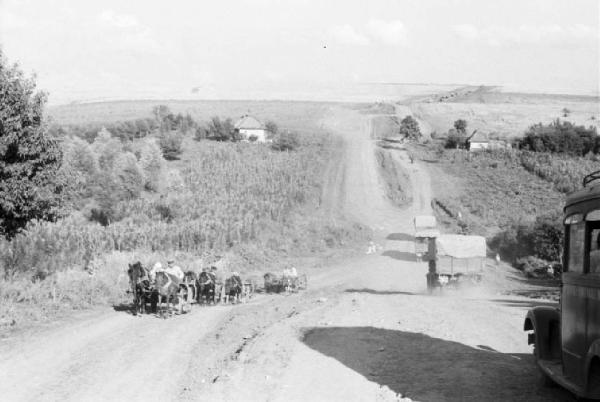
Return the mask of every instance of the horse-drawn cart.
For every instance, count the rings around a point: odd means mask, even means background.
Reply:
[[[481,281],[485,264],[486,254],[487,248],[485,238],[481,236],[451,235],[440,235],[436,238],[430,240],[430,248],[433,254],[429,257],[429,271],[427,274],[427,285],[428,291],[432,291],[437,287],[442,288],[446,286],[455,286],[463,282],[477,283]]]
[[[432,239],[434,239],[440,235],[437,225],[436,219],[434,216],[426,215],[421,216],[417,216],[414,218],[415,234],[415,253],[417,261],[427,260],[430,252],[430,243]]]
[[[264,289],[266,293],[294,292],[307,289],[308,283],[307,274],[299,274],[294,270],[283,270],[283,274],[281,276],[271,273],[264,274]]]

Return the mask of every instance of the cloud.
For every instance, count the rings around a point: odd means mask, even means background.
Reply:
[[[370,37],[383,43],[389,45],[398,45],[405,44],[407,40],[406,28],[402,22],[398,20],[392,21],[372,20],[366,25],[366,30]]]
[[[98,16],[97,19],[101,27],[108,31],[105,39],[109,39],[116,36],[116,40],[111,42],[116,44],[116,47],[127,50],[132,50],[158,53],[162,47],[159,42],[153,35],[150,29],[133,16],[125,14],[119,14],[110,9],[102,11]]]
[[[129,15],[123,14],[117,14],[112,10],[105,10],[97,17],[100,22],[113,27],[120,28],[135,28],[140,26],[139,21],[134,17]]]
[[[16,14],[9,11],[4,11],[0,17],[0,30],[5,30],[5,31],[22,29],[28,27],[29,25],[27,21]]]
[[[478,29],[474,26],[469,24],[461,24],[459,25],[454,25],[452,28],[455,33],[458,36],[466,39],[473,40],[474,40],[478,38],[480,33]]]
[[[394,46],[399,45],[403,45],[407,43],[407,31],[403,23],[399,20],[387,21],[377,19],[373,19],[368,22],[363,29],[358,29],[348,24],[336,26],[330,29],[330,35],[336,42],[347,45],[358,45],[363,46],[377,43]]]
[[[337,26],[330,28],[330,36],[337,42],[341,44],[348,45],[357,45],[364,46],[370,43],[369,39],[364,35],[355,30],[352,26],[346,24],[346,25]]]
[[[578,24],[567,26],[562,26],[557,24],[547,25],[522,25],[518,27],[512,27],[496,25],[480,28],[470,24],[452,25],[452,29],[457,36],[469,41],[483,43],[492,46],[504,46],[534,44],[559,45],[580,45],[584,44],[588,41],[598,41],[600,37],[598,30],[586,25]]]

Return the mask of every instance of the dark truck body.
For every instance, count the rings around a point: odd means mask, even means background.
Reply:
[[[600,182],[594,182],[600,175],[598,171],[584,179],[584,188],[568,195],[564,211],[564,227],[565,231],[563,265],[559,308],[537,307],[529,311],[525,320],[524,330],[531,331],[528,339],[529,343],[534,345],[534,353],[538,366],[547,378],[570,390],[579,397],[594,399],[600,399]]]

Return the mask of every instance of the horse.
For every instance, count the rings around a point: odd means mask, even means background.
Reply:
[[[185,291],[187,296],[186,301],[189,303],[196,300],[198,295],[198,278],[197,274],[193,271],[188,271],[184,274],[183,283],[179,286],[185,287]]]
[[[165,318],[165,312],[163,308],[163,298],[166,299],[167,314],[170,312],[170,305],[174,298],[176,298],[179,309],[179,313],[183,313],[183,306],[184,300],[180,291],[180,283],[177,277],[162,271],[156,273],[155,285],[159,296],[159,305],[160,315]]]
[[[201,303],[203,298],[207,304],[211,301],[214,303],[216,302],[216,295],[215,291],[216,283],[216,276],[212,273],[204,271],[199,274],[198,280],[198,288],[197,299],[198,303]]]
[[[241,298],[243,293],[243,283],[240,276],[236,274],[233,274],[225,280],[224,287],[225,304],[229,302],[229,297],[232,297],[233,302],[241,302]]]
[[[284,286],[281,279],[274,274],[272,273],[267,273],[263,276],[264,280],[264,284],[265,292],[268,293],[272,292],[279,293],[283,290],[284,290]]]
[[[132,292],[134,297],[133,306],[133,314],[144,313],[146,312],[145,306],[147,297],[150,292],[150,279],[148,270],[138,261],[130,265],[127,271]]]

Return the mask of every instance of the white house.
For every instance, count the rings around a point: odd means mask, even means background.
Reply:
[[[249,115],[245,115],[240,118],[234,125],[235,130],[243,136],[246,140],[264,143],[267,142],[266,133],[266,128],[259,120],[254,117]]]
[[[469,148],[467,148],[471,151],[474,151],[488,149],[490,143],[489,139],[487,135],[483,133],[477,132],[468,140],[469,144]]]

